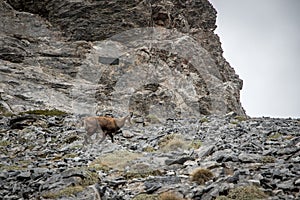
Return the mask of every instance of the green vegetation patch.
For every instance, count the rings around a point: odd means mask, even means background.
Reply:
[[[65,112],[60,110],[54,109],[48,110],[50,109],[46,109],[44,110],[31,110],[20,113],[21,114],[30,114],[37,115],[52,116],[63,116],[69,114]]]
[[[110,153],[107,154],[94,160],[89,166],[89,168],[92,168],[96,170],[100,170],[109,171],[107,170],[112,169],[123,170],[128,164],[129,166],[130,161],[134,160],[142,156],[143,155],[139,153],[135,153],[124,150],[119,150],[121,151],[117,151]]]
[[[10,141],[5,140],[1,140],[0,142],[0,146],[3,147],[9,146],[11,143]]]
[[[159,143],[160,148],[163,152],[174,151],[180,149],[188,149],[188,144],[181,135],[177,134],[169,134],[171,135],[167,135],[160,140]]]
[[[13,116],[14,114],[9,111],[0,103],[0,115],[7,117]],[[0,99],[1,101],[1,97],[0,95]]]
[[[70,186],[68,187],[67,187],[63,189],[56,191],[51,192],[47,192],[42,195],[44,197],[42,198],[51,199],[55,199],[63,197],[67,197],[83,191],[84,189],[84,187],[80,186]]]
[[[126,179],[139,178],[144,178],[150,176],[160,176],[164,174],[160,171],[161,170],[151,168],[149,165],[142,163],[138,163],[131,166],[129,171],[125,172],[124,176],[125,176]]]
[[[269,140],[278,140],[281,136],[282,138],[282,134],[279,132],[277,132],[273,134],[268,137]]]
[[[276,160],[276,158],[272,156],[265,156],[261,157],[261,162],[264,163],[274,163]]]
[[[145,146],[147,147],[143,148],[143,151],[146,152],[154,152],[155,151],[154,147],[150,146]]]
[[[210,170],[202,168],[198,168],[192,172],[191,176],[191,180],[196,182],[201,185],[210,180],[214,177],[213,173]]]
[[[216,198],[216,200],[254,200],[265,199],[269,196],[266,194],[257,187],[255,186],[242,186],[240,187],[235,188],[231,190],[230,190],[227,196],[221,196]]]
[[[136,196],[132,199],[135,200],[159,200],[158,195],[154,194],[140,194]]]
[[[208,118],[204,117],[199,120],[200,123],[204,123],[209,122]]]
[[[86,173],[84,178],[80,183],[81,186],[87,186],[92,185],[98,182],[99,181],[99,177],[97,173],[96,172],[92,172],[88,170],[86,170]]]
[[[199,149],[202,145],[202,141],[198,140],[193,140],[190,145],[193,149]]]
[[[1,170],[6,170],[10,171],[10,170],[14,171],[25,170],[27,169],[27,166],[21,165],[8,165],[0,164],[0,170],[3,171]]]
[[[239,116],[235,116],[234,119],[238,120],[239,122],[244,121],[248,120],[247,119],[247,117],[246,116],[242,116],[238,115]]]
[[[168,135],[167,135],[160,140],[158,144],[159,144],[161,151],[165,152],[178,150],[181,149],[198,149],[202,144],[200,140],[196,140],[190,141],[186,140],[182,135],[178,134],[170,134]]]

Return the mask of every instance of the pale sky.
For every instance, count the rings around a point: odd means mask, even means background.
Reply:
[[[219,35],[224,53],[223,55],[244,82],[244,86],[241,92],[241,98],[242,104],[247,114],[252,117],[285,117],[300,118],[300,0],[209,0],[218,12],[217,17],[217,28],[215,32]]]

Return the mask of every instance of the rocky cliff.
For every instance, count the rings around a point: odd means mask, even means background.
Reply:
[[[9,0],[1,2],[0,40],[1,46],[0,52],[1,97],[11,112],[17,113],[23,111],[37,109],[54,108],[77,114],[95,114],[112,113],[118,115],[131,111],[137,116],[145,118],[153,116],[161,120],[177,117],[197,116],[213,114],[223,114],[233,111],[239,115],[246,115],[241,105],[239,93],[242,88],[242,82],[222,56],[222,50],[218,36],[214,34],[216,15],[214,8],[207,0],[191,1],[116,1],[71,0],[35,1]]]
[[[242,82],[222,56],[222,51],[218,36],[214,34],[216,13],[208,0],[181,1],[169,0],[122,1],[116,0],[44,0],[36,1],[14,0],[0,0],[0,197],[4,199],[85,199],[150,200],[216,199],[220,200],[243,199],[299,199],[300,143],[300,120],[293,119],[248,118],[240,104],[239,93],[242,88]],[[125,126],[115,137],[115,144],[107,139],[102,143],[83,146],[85,130],[81,127],[82,115],[109,114],[120,116],[133,111],[133,124]]]

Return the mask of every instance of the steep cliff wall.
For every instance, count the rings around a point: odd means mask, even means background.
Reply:
[[[1,97],[4,102],[14,113],[30,109],[55,108],[74,113],[88,113],[92,114],[106,112],[119,113],[133,111],[138,116],[154,116],[160,119],[179,117],[215,114],[223,114],[233,111],[240,115],[246,115],[241,105],[239,93],[242,88],[242,81],[222,56],[222,50],[218,36],[214,33],[216,16],[216,12],[208,0],[180,1],[171,0],[167,1],[129,1],[107,0],[103,1],[81,0],[26,1],[22,0],[0,1],[0,71],[2,92]]]

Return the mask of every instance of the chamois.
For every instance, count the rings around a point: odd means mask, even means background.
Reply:
[[[84,144],[88,144],[88,140],[91,141],[91,136],[96,133],[96,140],[100,139],[99,138],[99,133],[103,135],[99,143],[100,144],[104,141],[107,135],[109,135],[111,139],[112,142],[114,142],[114,136],[117,132],[119,130],[125,125],[126,119],[131,125],[131,120],[130,120],[133,114],[131,112],[130,115],[128,115],[122,118],[116,118],[105,116],[100,116],[88,117],[84,118],[84,125],[86,132],[85,136],[84,137]]]

